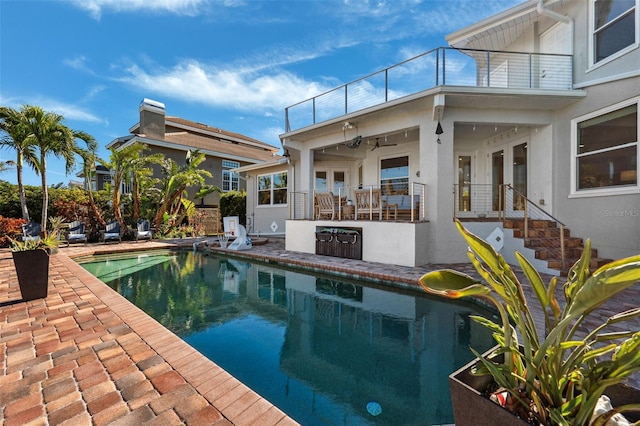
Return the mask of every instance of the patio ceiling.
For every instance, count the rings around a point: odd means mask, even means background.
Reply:
[[[370,135],[358,134],[354,128],[344,132],[344,142],[336,144],[334,143],[322,148],[314,149],[314,157],[317,160],[344,160],[345,158],[354,159],[362,159],[366,157],[368,153],[374,150],[377,141],[380,147],[387,146],[397,146],[419,140],[419,127],[412,127],[414,128],[400,129],[385,133],[374,134]],[[354,139],[360,135],[360,142],[354,144]]]

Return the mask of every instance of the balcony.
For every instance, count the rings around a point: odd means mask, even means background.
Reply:
[[[286,131],[289,132],[389,102],[439,86],[449,86],[483,88],[496,88],[508,90],[525,89],[567,91],[572,89],[572,55],[473,50],[440,47],[417,56],[285,108],[285,119]]]

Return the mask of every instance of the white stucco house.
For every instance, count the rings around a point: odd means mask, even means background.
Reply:
[[[467,262],[464,243],[454,227],[454,217],[490,242],[510,260],[514,249],[519,250],[545,272],[554,273],[578,256],[584,240],[590,237],[596,258],[618,258],[640,253],[640,184],[638,180],[638,140],[640,89],[640,0],[596,0],[574,1],[531,0],[447,36],[448,47],[440,47],[285,109],[286,132],[280,136],[287,160],[248,168],[248,214],[268,232],[267,225],[276,224],[277,232],[286,231],[286,249],[312,253],[317,252],[317,233],[353,229],[361,239],[361,259],[410,266],[432,263]],[[360,206],[361,190],[369,191],[370,198],[381,198],[380,205]],[[335,215],[321,205],[329,192],[333,194]]]

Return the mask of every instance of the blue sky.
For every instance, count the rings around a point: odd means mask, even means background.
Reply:
[[[284,132],[284,108],[288,106],[431,49],[446,45],[445,35],[518,4],[521,0],[310,0],[285,1],[219,0],[0,0],[0,105],[16,108],[28,103],[62,114],[69,128],[86,131],[94,136],[100,145],[99,156],[109,157],[105,145],[117,137],[126,135],[139,118],[138,107],[144,97],[165,103],[167,114],[237,132],[279,147],[278,135]],[[63,163],[51,159],[49,163],[48,183],[67,183],[75,176],[66,176]],[[40,179],[30,170],[25,170],[25,184],[39,185]],[[0,173],[0,179],[16,183],[15,169]],[[15,159],[14,152],[0,149],[0,161]]]

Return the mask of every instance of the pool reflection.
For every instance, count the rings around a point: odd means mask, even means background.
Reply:
[[[232,259],[178,252],[172,260],[134,272],[108,283],[126,297],[203,353],[302,424],[440,424],[453,422],[447,379],[448,374],[472,358],[469,346],[481,352],[491,346],[491,338],[487,330],[470,320],[468,315],[483,313],[472,304],[455,304],[414,294],[391,291],[354,281],[310,274]]]

